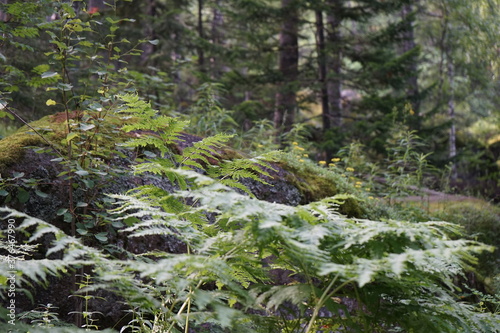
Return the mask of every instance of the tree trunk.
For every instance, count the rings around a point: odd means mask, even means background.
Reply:
[[[328,35],[328,43],[327,47],[329,56],[327,59],[328,64],[327,85],[329,108],[330,113],[323,118],[329,117],[330,121],[327,123],[329,127],[324,128],[325,132],[329,130],[333,127],[338,127],[342,126],[342,95],[341,97],[342,85],[341,72],[342,66],[341,35],[340,30],[341,16],[340,11],[342,7],[341,0],[328,0],[327,4],[329,8],[327,13]]]
[[[332,117],[330,112],[328,99],[327,78],[326,56],[325,45],[325,39],[323,17],[323,10],[316,10],[316,45],[318,56],[318,73],[320,85],[320,95],[322,110],[322,114],[323,128],[324,132],[331,128],[331,119]]]
[[[10,19],[10,15],[5,12],[4,12],[0,10],[0,21],[3,22],[8,22]],[[0,0],[0,3],[3,4],[8,4],[8,0]]]
[[[198,17],[197,28],[199,40],[199,45],[197,49],[198,53],[198,62],[199,70],[204,73],[204,52],[202,43],[203,43],[205,38],[204,37],[203,16],[203,0],[198,0]]]
[[[449,137],[449,158],[452,164],[451,168],[451,176],[452,180],[456,180],[458,178],[456,165],[455,158],[457,153],[456,142],[455,112],[454,91],[454,67],[453,62],[450,55],[448,53],[448,74],[449,85],[448,104],[448,117],[450,122]]]
[[[276,95],[276,106],[274,114],[274,124],[278,131],[278,136],[283,132],[287,132],[291,130],[295,118],[296,104],[296,90],[298,74],[298,10],[295,0],[282,0],[281,5],[283,12],[282,23],[279,40],[279,69],[282,79],[279,89]]]
[[[417,116],[416,121],[413,125],[417,130],[420,129],[420,116],[419,118],[420,102],[418,80],[417,59],[414,59],[409,65],[407,69],[411,74],[406,83],[407,96],[412,105],[412,109]],[[401,53],[403,54],[415,49],[416,45],[414,33],[414,18],[410,17],[413,15],[414,8],[414,4],[405,4],[402,9],[401,14],[403,20],[411,20],[408,24],[407,29],[404,30],[403,35],[403,41],[401,45]],[[415,2],[418,6],[418,0]]]
[[[219,79],[222,73],[222,64],[219,63],[219,59],[217,59],[218,50],[224,43],[224,33],[223,29],[224,21],[224,17],[222,11],[220,10],[221,4],[221,0],[216,0],[213,10],[213,15],[211,31],[211,41],[214,46],[214,53],[210,58],[210,63],[212,79],[216,80]]]
[[[156,5],[155,0],[148,0],[146,6],[146,12],[145,10],[146,18],[144,24],[144,34],[148,39],[152,40],[156,38],[154,28],[152,22],[156,16]],[[154,45],[150,43],[144,43],[142,46],[143,53],[141,54],[140,61],[141,65],[144,66],[146,65],[150,57],[153,53],[155,49]]]

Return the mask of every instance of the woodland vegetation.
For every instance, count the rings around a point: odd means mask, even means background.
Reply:
[[[65,1],[61,0],[0,1],[0,147],[0,258],[1,328],[15,332],[74,332],[84,330],[144,332],[500,332],[500,222],[499,195],[500,151],[499,0],[313,0],[110,0]],[[36,304],[36,289],[50,287],[58,277],[72,279],[74,306],[69,315],[48,304]],[[136,253],[120,246],[121,235],[147,241],[159,236],[175,239],[181,252],[156,248]],[[123,306],[123,321],[105,324],[98,303],[104,290]],[[44,176],[17,171],[29,149],[54,165]],[[446,204],[445,210],[422,198],[430,190],[483,198]],[[277,179],[294,185],[286,201],[263,195],[258,186],[276,187]],[[10,317],[9,303],[20,293],[33,300],[33,307]],[[43,203],[56,202],[52,216],[43,215]],[[285,272],[286,281],[277,281],[274,275]],[[150,180],[133,187],[139,178]]]

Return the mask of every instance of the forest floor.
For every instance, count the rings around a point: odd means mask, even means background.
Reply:
[[[430,211],[436,211],[445,210],[450,206],[455,206],[458,204],[462,203],[484,208],[489,207],[496,210],[500,216],[500,208],[498,204],[494,204],[482,199],[475,197],[457,194],[452,194],[426,189],[421,189],[421,194],[417,195],[409,196],[396,199],[396,202],[403,203],[408,203]]]

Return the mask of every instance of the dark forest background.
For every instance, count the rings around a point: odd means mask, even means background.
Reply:
[[[66,93],[72,96],[70,108],[83,108],[81,96],[90,95],[103,88],[97,79],[110,74],[98,68],[97,63],[113,53],[116,57],[107,59],[107,71],[122,74],[114,83],[111,78],[106,82],[110,87],[119,82],[123,90],[132,87],[164,114],[189,118],[191,133],[204,136],[222,132],[239,134],[232,144],[240,150],[258,151],[284,148],[297,141],[307,148],[310,159],[329,161],[357,148],[363,155],[365,172],[373,172],[373,166],[387,167],[391,162],[391,148],[414,140],[416,152],[425,155],[429,172],[425,185],[438,189],[455,190],[498,200],[500,138],[499,75],[499,3],[495,0],[421,0],[417,1],[375,0],[352,1],[338,0],[238,0],[50,1],[42,0],[24,1],[22,6],[11,5],[17,1],[2,0],[0,22],[0,98],[28,122],[64,109],[61,105],[47,107],[46,100],[61,100],[64,90],[50,89],[56,84],[71,84]],[[88,31],[84,40],[72,39],[72,34],[67,28],[66,45],[65,55],[71,62],[63,69],[53,52],[61,49],[50,32],[63,4],[72,6],[79,21],[70,23],[84,28],[84,23],[101,22],[103,30]],[[5,136],[23,124],[5,117],[1,120],[0,135]],[[116,24],[116,34],[103,42],[106,24]],[[57,76],[63,70],[65,77]]]

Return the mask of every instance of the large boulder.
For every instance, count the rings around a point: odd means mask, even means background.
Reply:
[[[168,178],[151,174],[135,175],[130,172],[130,165],[143,162],[140,152],[112,147],[142,133],[116,133],[117,124],[111,129],[101,128],[101,132],[108,130],[113,141],[105,143],[117,152],[105,157],[105,162],[113,171],[113,176],[107,175],[102,178],[103,183],[92,187],[74,186],[75,181],[68,181],[67,167],[59,157],[66,154],[64,145],[60,143],[66,136],[66,118],[63,113],[41,119],[22,128],[14,134],[0,141],[0,173],[3,179],[0,183],[0,206],[7,206],[50,223],[70,234],[76,234],[63,211],[68,209],[71,198],[75,202],[89,200],[95,201],[107,193],[122,194],[134,188],[144,185],[154,185],[168,192],[173,192],[177,188]],[[295,206],[337,194],[340,188],[332,179],[316,172],[305,164],[296,165],[284,161],[272,162],[267,170],[269,176],[263,176],[264,183],[249,178],[240,180],[258,199]],[[69,297],[74,291],[74,281],[70,278],[72,274],[59,277],[50,277],[45,289],[37,285],[30,290],[33,298],[19,296],[16,304],[18,313],[36,308],[39,304],[52,304],[57,310],[61,319],[72,321],[71,311],[75,311],[75,299]],[[129,238],[126,234],[117,232],[111,224],[97,225],[91,230],[95,233],[105,234],[106,242],[129,253],[138,254],[156,250],[166,251],[172,253],[184,253],[187,246],[174,237],[161,235]],[[123,316],[124,307],[117,296],[101,289],[93,301],[93,306],[102,313],[99,324],[105,327],[110,327],[116,324]],[[347,199],[345,204],[340,207],[340,211],[348,216],[362,217],[363,210],[355,199]],[[172,149],[173,153],[179,153],[202,138],[184,133]],[[54,239],[49,233],[44,237],[33,258],[42,258]],[[210,162],[217,163],[219,159],[242,158],[241,154],[227,148]],[[87,245],[99,247],[102,242],[91,235],[80,235]],[[287,283],[288,276],[282,272],[276,272],[275,283]],[[75,207],[80,214],[86,214],[87,210],[97,207]],[[4,230],[6,221],[0,219],[0,225]],[[52,258],[62,255],[55,253]],[[72,117],[78,116],[75,112]]]

